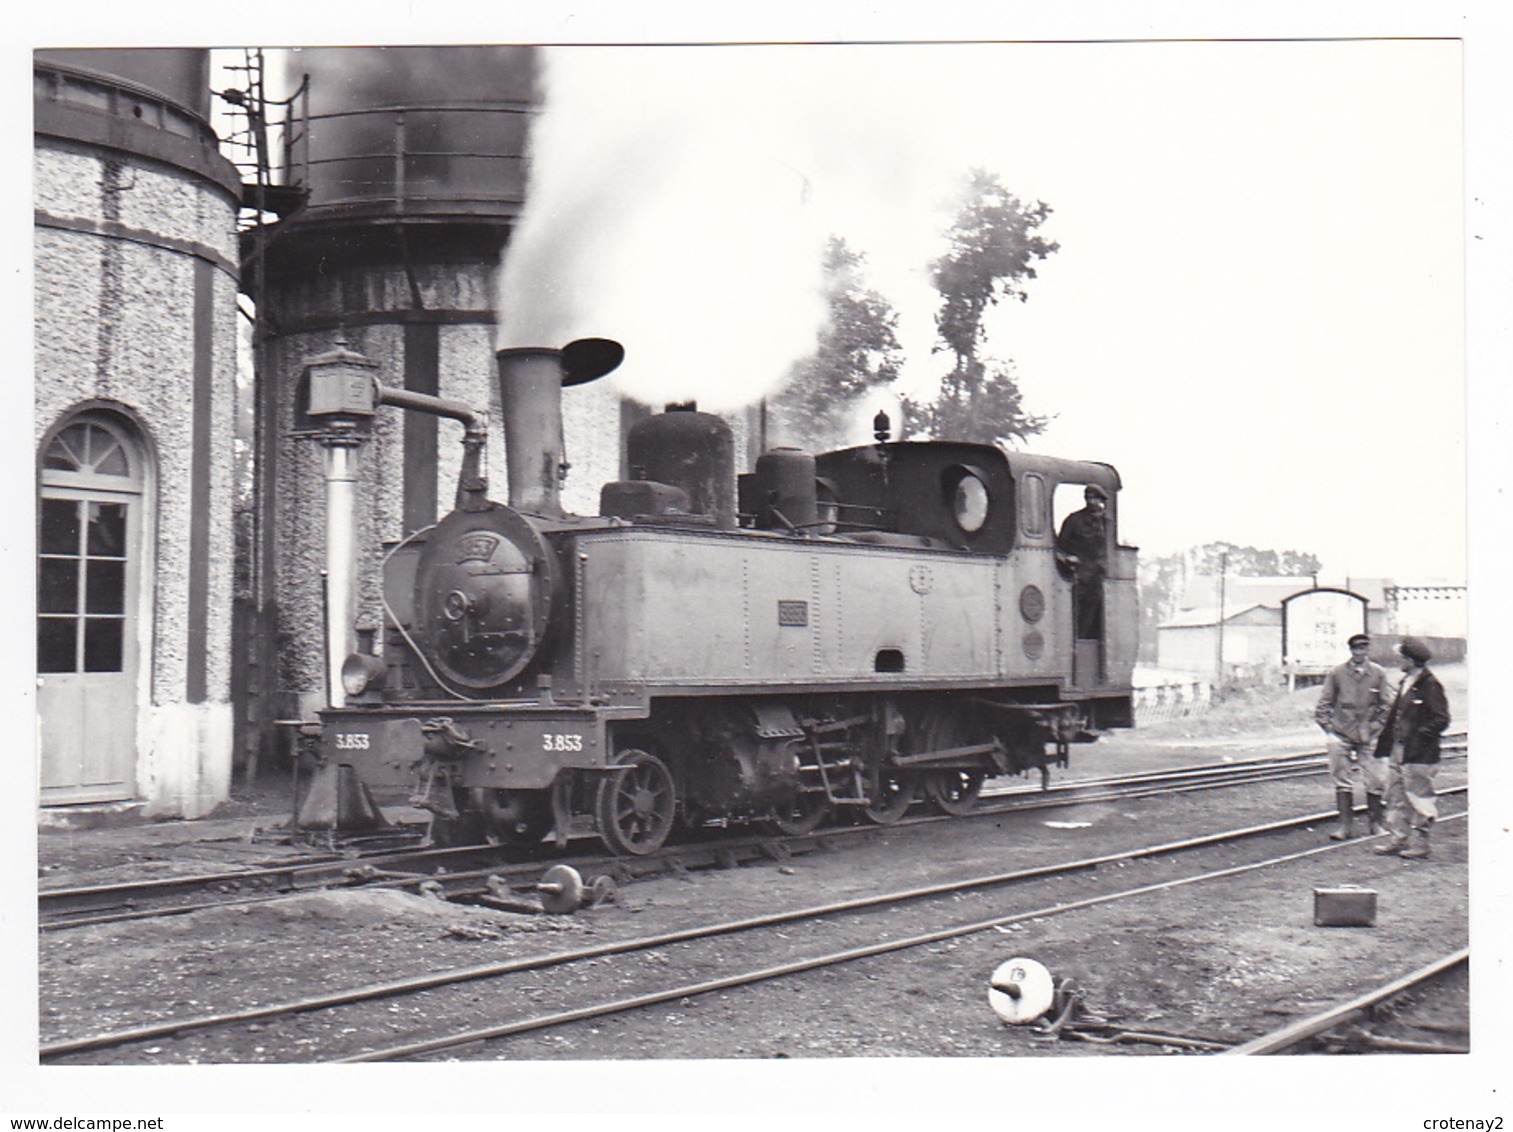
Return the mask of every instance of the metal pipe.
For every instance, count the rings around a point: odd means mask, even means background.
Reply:
[[[377,384],[378,403],[420,411],[461,421],[466,425],[478,425],[483,418],[481,414],[463,403],[431,395]]]
[[[461,510],[476,510],[486,506],[487,475],[484,465],[484,449],[487,438],[487,414],[473,409],[464,403],[427,394],[386,386],[374,381],[377,403],[456,420],[464,424],[464,453],[454,506]]]
[[[356,486],[359,440],[356,436],[331,435],[323,438],[327,530],[326,549],[326,625],[328,698],[331,708],[345,707],[345,694],[341,679],[341,667],[346,656],[353,650],[352,631],[355,586],[354,581],[356,554]]]

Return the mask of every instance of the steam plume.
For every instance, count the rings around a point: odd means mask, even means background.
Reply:
[[[752,84],[747,67],[730,68],[730,49],[642,48],[569,48],[545,52],[545,111],[533,130],[527,212],[512,237],[503,272],[501,345],[558,345],[585,334],[615,337],[627,347],[627,358],[616,378],[623,393],[650,404],[696,398],[702,408],[725,411],[750,403],[780,385],[793,361],[811,351],[825,313],[820,268],[824,232],[808,207],[809,181],[794,125],[768,86]]]

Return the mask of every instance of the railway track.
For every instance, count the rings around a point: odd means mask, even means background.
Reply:
[[[902,951],[1171,888],[1217,880],[1333,852],[1357,842],[1333,843],[1268,855],[1238,864],[1123,889],[1101,884],[1119,870],[1098,868],[1141,860],[1165,860],[1190,851],[1218,846],[1263,845],[1264,841],[1316,823],[1316,814],[1035,868],[981,875],[739,920],[704,924],[674,931],[341,990],[331,994],[236,1011],[165,1020],[114,1032],[42,1045],[43,1062],[59,1062],[108,1051],[129,1054],[131,1047],[172,1036],[224,1034],[252,1023],[290,1015],[318,1017],[320,1060],[373,1061],[424,1057],[519,1034],[537,1032]],[[554,971],[554,994],[580,1000],[553,1010],[443,1033],[413,1033],[386,1044],[354,1049],[349,1035],[367,1030],[351,1012],[384,1000],[405,1000],[412,1012],[434,1017],[465,1017],[476,1011],[476,991],[463,1010],[458,989],[485,983],[490,1009],[530,1001],[532,988],[519,986],[519,975]],[[672,945],[697,946],[740,935],[739,971],[724,962],[729,953],[682,954],[685,976],[671,969],[662,988],[628,997],[601,997],[598,987],[643,981],[647,959]],[[1105,891],[1082,899],[1034,904],[1038,891],[1071,874],[1094,872]],[[1031,907],[983,916],[989,896],[996,900],[1006,888]]]
[[[584,876],[607,876],[619,884],[672,870],[735,866],[748,860],[780,858],[809,851],[825,839],[875,836],[879,826],[826,826],[812,834],[784,837],[775,833],[751,835],[739,828],[715,839],[678,843],[640,859],[543,850],[521,857],[520,851],[483,846],[378,851],[341,859],[137,881],[41,889],[38,894],[39,928],[45,931],[187,913],[210,908],[271,900],[301,892],[360,885],[415,890],[427,885],[449,898],[477,897],[505,886],[523,895],[532,891],[543,869],[554,862],[567,864]],[[1009,813],[1279,781],[1321,774],[1328,766],[1323,753],[1311,752],[1059,783],[1048,788],[1013,786],[985,791],[970,817],[989,817]],[[918,814],[885,829],[960,818]],[[1465,757],[1464,735],[1447,744],[1446,757]]]
[[[1433,1036],[1423,1041],[1378,1033],[1360,1023],[1390,1009],[1395,1002],[1438,991],[1443,983],[1456,979],[1463,980],[1469,964],[1470,948],[1458,950],[1431,963],[1382,984],[1357,997],[1226,1051],[1230,1055],[1270,1055],[1315,1052],[1356,1052],[1469,1053],[1465,1030],[1433,1021],[1422,1025]],[[1461,986],[1454,986],[1449,993],[1460,994]]]

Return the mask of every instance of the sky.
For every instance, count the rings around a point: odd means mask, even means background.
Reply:
[[[546,109],[536,134],[531,199],[506,264],[506,317],[526,343],[605,333],[626,343],[621,390],[653,403],[694,396],[704,408],[727,409],[775,389],[792,360],[811,350],[819,317],[817,249],[833,233],[867,256],[870,283],[896,307],[907,361],[900,390],[929,396],[947,362],[932,350],[937,296],[927,282],[960,180],[973,166],[990,170],[1023,201],[1052,207],[1040,233],[1060,244],[1027,285],[1027,302],[1006,302],[990,313],[986,351],[1013,364],[1030,410],[1053,420],[1026,448],[1116,464],[1123,478],[1122,537],[1156,555],[1215,541],[1316,553],[1330,577],[1466,578],[1462,51],[1454,40],[1307,42],[1178,42],[579,47],[548,49]],[[1408,539],[1399,518],[1408,493],[1425,504]],[[855,443],[865,442],[877,402],[857,406]]]

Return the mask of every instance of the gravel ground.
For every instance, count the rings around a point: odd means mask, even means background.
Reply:
[[[1157,1045],[1103,1046],[1038,1040],[1029,1028],[1004,1026],[987,1006],[987,977],[1006,958],[1027,955],[1075,984],[1092,1010],[1130,1025],[1234,1042],[1336,1003],[1467,943],[1469,907],[1466,822],[1444,821],[1436,828],[1434,857],[1421,864],[1371,856],[1358,842],[1281,867],[1058,914],[820,972],[676,1001],[650,1010],[469,1048],[454,1056],[517,1072],[530,1065],[532,1081],[623,1080],[626,1062],[633,1081],[668,1081],[653,1065],[694,1061],[711,1069],[673,1079],[720,1110],[733,1101],[711,1059],[748,1065],[797,1062],[804,1085],[865,1110],[890,1107],[887,1084],[919,1075],[934,1090],[943,1057],[959,1067],[946,1076],[979,1079],[987,1066],[1030,1056],[1043,1074],[1059,1063],[1218,1063]],[[620,902],[565,917],[522,916],[388,892],[317,893],[246,908],[44,934],[39,955],[40,1034],[48,1042],[152,1018],[293,999],[331,989],[658,931],[718,916],[724,919],[925,884],[950,872],[1013,868],[1073,855],[1087,856],[1331,805],[1326,781],[1314,779],[1238,790],[1197,793],[888,833],[858,846],[736,869],[641,880],[622,890]],[[42,836],[38,864],[46,884],[74,871],[211,870],[269,852],[253,831],[281,821],[276,789],[243,797],[212,821]],[[1319,746],[1307,722],[1313,694],[1294,692],[1073,749],[1073,777]],[[212,1042],[181,1035],[130,1055],[138,1062],[297,1061],[324,1047],[330,1033],[307,1019],[286,1016]],[[1312,889],[1354,883],[1378,890],[1380,911],[1374,928],[1316,928],[1312,923]],[[635,1090],[617,1097],[570,1085],[566,1093],[533,1092],[529,1105],[658,1110],[668,1094]],[[415,1007],[390,1002],[341,1025],[375,1042],[410,1031],[421,1020]],[[1197,859],[1176,866],[1124,865],[1059,891],[1132,886],[1198,867]],[[475,988],[454,1001],[445,1018],[480,1026],[499,1019],[499,1004]],[[639,959],[647,978],[614,974],[630,993],[642,993],[683,959],[677,948]],[[566,990],[544,972],[523,995],[537,1011],[553,1009]],[[798,1105],[800,1095],[763,1092],[744,1098],[755,1109]],[[469,1073],[471,1065],[390,1067],[399,1074]],[[1457,720],[1464,720],[1463,683],[1449,682]],[[1464,781],[1465,763],[1442,770],[1442,786]],[[947,1109],[964,1100],[949,1089],[934,1101]],[[973,899],[987,909],[1011,903],[1001,895]],[[741,960],[738,937],[728,938],[729,961]],[[1384,1065],[1394,1057],[1347,1058]]]
[[[1075,982],[1098,1012],[1196,1037],[1236,1041],[1365,990],[1381,971],[1418,967],[1467,941],[1465,822],[1445,822],[1436,831],[1436,856],[1424,865],[1373,857],[1362,842],[1280,868],[1106,904],[746,989],[720,992],[610,1023],[583,1023],[561,1033],[517,1038],[466,1056],[504,1059],[874,1056],[1084,1055],[1106,1051],[1082,1043],[1049,1049],[1022,1030],[1002,1027],[986,1005],[987,976],[1003,959],[1025,954]],[[293,1000],[325,990],[675,928],[931,884],[951,876],[1014,869],[1250,824],[1316,807],[1316,780],[1225,793],[1205,792],[899,830],[854,846],[763,865],[642,880],[623,890],[621,902],[566,917],[525,916],[451,905],[396,892],[332,892],[177,917],[48,933],[42,944],[42,1034],[50,1042],[152,1019]],[[970,921],[1138,886],[1238,860],[1228,849],[1204,852],[1170,865],[1133,862],[1041,885],[1045,896],[993,891],[961,897],[952,917]],[[188,1034],[143,1052],[99,1054],[89,1060],[304,1060],[333,1036],[326,1023],[293,1016],[212,1040]],[[417,1025],[482,1027],[500,1019],[487,996],[471,989],[437,1019],[423,1006],[389,1003],[355,1012],[339,1036],[371,1026],[377,1042]],[[1377,889],[1381,915],[1374,929],[1320,929],[1311,924],[1313,889],[1349,883]],[[642,994],[664,985],[661,968],[681,970],[693,948],[678,945],[631,961],[649,972],[643,981],[614,965],[615,995]],[[546,972],[530,981],[533,1008],[548,1012],[585,976]],[[740,937],[726,937],[714,960],[742,961]],[[934,926],[901,927],[890,920],[880,931],[904,937]],[[1110,1055],[1160,1053],[1160,1047],[1121,1046]],[[1299,847],[1325,842],[1322,828],[1296,842]],[[829,946],[819,930],[812,947]]]

